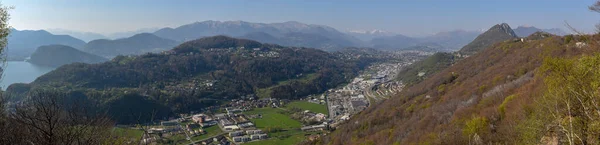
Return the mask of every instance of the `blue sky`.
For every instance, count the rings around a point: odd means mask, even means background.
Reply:
[[[238,20],[269,23],[273,22],[296,21],[306,23],[327,25],[342,31],[349,30],[362,30],[377,29],[410,35],[421,35],[458,29],[471,30],[486,29],[495,24],[505,22],[514,27],[521,25],[530,25],[542,28],[561,28],[565,30],[564,21],[568,22],[573,26],[584,31],[593,31],[595,23],[600,23],[600,13],[590,12],[587,8],[594,0],[455,0],[413,0],[371,0],[367,1],[349,0],[214,0],[108,0],[3,0],[2,4],[16,7],[11,12],[12,18],[10,22],[12,26],[18,29],[53,29],[57,28],[70,30],[94,32],[105,34],[116,32],[155,27],[173,27],[198,21],[213,20],[225,21],[230,20]]]

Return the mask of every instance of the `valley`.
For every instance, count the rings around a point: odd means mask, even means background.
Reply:
[[[61,1],[24,1],[9,0],[0,2],[0,112],[0,145],[26,144],[45,145],[381,145],[500,145],[508,144],[527,145],[600,145],[600,24],[594,19],[600,12],[600,0],[584,2],[564,1],[458,1],[454,2],[432,1],[246,1],[242,0],[220,1],[90,1],[65,2]]]

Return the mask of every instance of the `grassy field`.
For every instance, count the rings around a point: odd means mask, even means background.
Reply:
[[[206,139],[213,136],[223,133],[223,132],[219,127],[215,125],[216,126],[207,127],[209,128],[205,128],[203,129],[207,132],[206,134],[193,137],[192,138],[193,141],[197,141]]]
[[[294,107],[299,108],[303,110],[309,110],[313,112],[326,114],[327,116],[328,112],[326,105],[312,103],[305,101],[295,101],[286,105],[286,109],[287,107],[289,109]]]
[[[302,125],[300,122],[292,119],[289,116],[279,113],[283,109],[273,108],[258,108],[251,111],[245,112],[245,114],[261,114],[263,118],[259,118],[251,119],[251,121],[255,123],[256,127],[262,129],[272,128],[291,129],[299,129]],[[269,130],[264,130],[267,131]]]
[[[246,143],[243,145],[292,145],[297,144],[305,139],[304,134],[305,133],[299,130],[288,130],[290,131],[286,131],[274,133],[269,134],[270,139],[258,141]]]
[[[143,135],[143,131],[138,129],[134,129],[126,128],[115,127],[113,131],[119,136],[129,137],[132,138],[137,139],[141,139],[142,135]]]

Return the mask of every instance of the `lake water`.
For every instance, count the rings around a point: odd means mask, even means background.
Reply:
[[[46,73],[55,69],[54,67],[40,66],[35,65],[24,61],[8,61],[6,65],[6,68],[0,81],[0,86],[4,91],[10,84],[17,83],[29,83],[33,81],[38,77]]]

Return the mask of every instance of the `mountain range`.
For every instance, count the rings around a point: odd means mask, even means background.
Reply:
[[[374,38],[381,37],[392,36],[396,34],[389,32],[381,30],[375,29],[373,30],[351,30],[346,32],[346,33],[359,39],[366,42],[370,41]]]
[[[159,37],[153,34],[149,33],[141,33],[130,37],[113,40],[105,39],[100,39],[91,41],[84,45],[82,50],[98,55],[108,58],[112,58],[118,55],[137,55],[152,52],[158,52],[170,49],[180,43],[179,42]]]
[[[204,21],[185,25],[174,28],[163,28],[153,33],[156,35],[165,38],[179,41],[183,41],[195,39],[208,36],[221,35],[225,35],[233,37],[239,37],[249,39],[290,46],[312,47],[325,50],[334,50],[351,46],[360,46],[362,42],[358,39],[327,26],[308,24],[292,21],[280,23],[254,23],[242,21]]]
[[[393,50],[404,49],[410,47],[421,46],[425,46],[433,44],[443,46],[440,50],[446,49],[451,50],[456,50],[462,47],[473,40],[473,39],[482,32],[474,31],[454,30],[456,31],[441,32],[430,36],[424,37],[411,37],[399,34],[398,35],[390,36],[376,37],[371,40],[369,44],[372,47],[382,49]]]
[[[70,46],[76,48],[81,48],[86,43],[81,40],[68,35],[55,35],[48,32],[44,30],[21,30],[11,29],[11,33],[8,38],[7,52],[8,60],[23,60],[28,57],[39,47],[45,45],[59,44],[64,45]]]
[[[532,26],[520,26],[515,29],[514,30],[515,34],[520,37],[526,37],[536,32],[540,31],[549,33],[554,35],[561,36],[567,35],[569,33],[567,33],[562,30],[558,28],[544,29],[537,28]]]
[[[43,30],[31,31],[27,30],[23,31],[15,30],[9,39],[9,48],[8,55],[10,60],[22,60],[31,55],[36,48],[43,45],[58,44],[70,46],[91,53],[109,58],[119,55],[137,55],[149,52],[156,52],[169,49],[182,42],[199,38],[218,35],[224,35],[239,38],[255,40],[260,42],[287,46],[316,48],[328,51],[335,51],[347,47],[370,47],[382,50],[419,50],[448,52],[457,50],[475,39],[482,32],[458,30],[438,33],[424,37],[411,37],[378,30],[341,32],[328,26],[308,24],[292,21],[280,23],[256,23],[241,21],[204,21],[183,25],[175,28],[149,29],[142,29],[136,31],[117,33],[113,36],[104,36],[100,34],[56,29],[52,30],[57,33],[74,35],[84,40],[66,35],[55,35]],[[533,27],[521,27],[514,29],[516,36],[523,37],[538,31],[544,31],[558,35],[567,34],[559,29],[541,29]],[[109,37],[118,39],[96,39]],[[153,32],[151,33],[138,33],[140,32]]]

